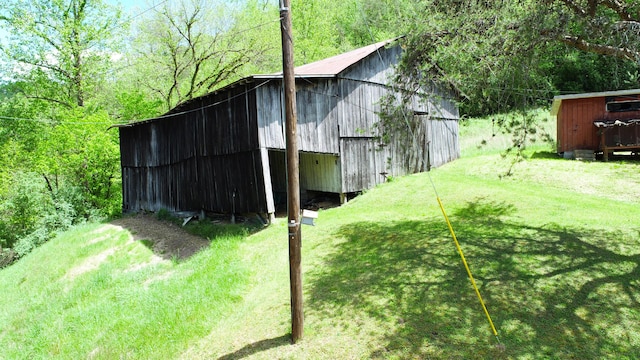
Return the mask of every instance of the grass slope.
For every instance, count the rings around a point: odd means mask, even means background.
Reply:
[[[47,243],[22,260],[0,273],[0,287],[4,290],[0,299],[0,358],[12,359],[53,358],[75,359],[82,358],[164,358],[177,354],[196,338],[207,334],[211,326],[240,300],[248,272],[239,261],[237,246],[241,238],[220,238],[210,249],[193,257],[186,263],[175,263],[156,256],[140,241],[133,241],[127,230],[110,225],[95,224],[79,227]]]
[[[0,274],[0,286],[5,290],[0,297],[0,358],[89,358],[358,359],[362,358],[397,359],[426,358],[441,359],[640,358],[640,197],[640,165],[631,162],[587,163],[555,159],[543,147],[531,149],[529,160],[513,165],[513,176],[501,177],[512,165],[491,147],[491,140],[488,146],[429,173],[398,178],[369,191],[344,206],[321,212],[317,227],[303,227],[303,260],[305,304],[305,338],[295,346],[289,344],[290,320],[286,223],[282,220],[252,236],[216,238],[211,248],[182,263],[154,260],[154,255],[138,242],[131,242],[126,231],[97,225],[80,228],[54,240]],[[498,347],[459,257],[437,203],[431,180],[436,186],[505,348]],[[490,128],[486,122],[475,125],[481,131],[463,130],[475,135]]]

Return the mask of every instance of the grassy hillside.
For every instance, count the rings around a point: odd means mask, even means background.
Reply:
[[[274,225],[249,236],[226,236],[215,238],[210,248],[183,262],[159,259],[140,241],[131,241],[128,231],[105,224],[88,225],[58,237],[0,274],[0,358],[115,358],[326,359],[393,358],[476,359],[602,358],[633,359],[640,357],[640,166],[632,162],[588,163],[556,159],[545,144],[527,150],[530,158],[512,166],[513,176],[503,177],[513,164],[499,155],[501,136],[493,137],[489,120],[479,120],[463,129],[464,158],[427,173],[399,178],[367,192],[340,208],[321,211],[317,227],[303,227],[303,259],[305,307],[305,336],[297,345],[289,345],[290,320],[286,223],[279,219]],[[465,271],[438,206],[431,179],[442,200],[504,346],[498,346]],[[475,147],[488,136],[487,146]]]

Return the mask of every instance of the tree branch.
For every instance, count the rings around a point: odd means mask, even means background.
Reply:
[[[48,97],[42,96],[33,95],[29,95],[23,92],[22,92],[25,97],[25,98],[30,99],[48,101],[46,102],[51,102],[59,104],[69,109],[72,109],[73,107],[67,103],[63,101],[56,99]]]
[[[600,3],[604,6],[614,11],[622,20],[629,21],[636,20],[627,10],[627,5],[619,0],[604,0]]]
[[[637,62],[640,58],[640,53],[631,49],[623,47],[617,47],[613,46],[596,44],[588,42],[576,36],[565,35],[560,37],[559,39],[562,43],[580,50],[602,55],[613,56],[618,58]]]

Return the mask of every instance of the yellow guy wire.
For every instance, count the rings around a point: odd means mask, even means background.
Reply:
[[[436,198],[454,241],[459,254],[461,258],[471,282],[484,311],[494,335],[500,344],[497,331],[495,327],[481,295],[471,272],[462,250],[460,246],[452,226],[447,215],[441,200],[438,194],[432,179],[429,173],[427,172],[435,193],[436,194]]]

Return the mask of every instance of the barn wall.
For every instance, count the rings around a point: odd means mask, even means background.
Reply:
[[[172,116],[126,127],[120,129],[122,154],[124,211],[167,209],[177,211],[203,209],[218,212],[272,212],[282,193],[286,193],[286,181],[283,91],[281,78],[266,79],[252,78],[244,82],[186,103],[171,111]],[[395,93],[393,89],[385,85],[401,53],[400,47],[392,47],[376,52],[335,77],[297,79],[298,141],[300,152],[301,189],[342,193],[362,191],[384,181],[387,175],[401,175],[426,170],[431,166],[438,166],[459,157],[457,134],[458,107],[435,87],[433,96],[414,97],[410,106],[416,113],[410,141],[399,139],[383,145],[377,135],[381,97]]]
[[[386,149],[377,147],[375,141],[370,138],[341,138],[341,173],[342,193],[355,192],[371,188],[380,183],[384,182],[384,175],[387,171],[386,161],[388,153]]]
[[[443,165],[460,157],[460,150],[458,132],[458,119],[434,119],[426,115],[415,115],[410,131],[394,136],[388,144],[382,145],[374,138],[341,138],[342,154],[341,159],[343,192],[354,192],[369,188],[385,181],[385,176],[400,176],[413,173],[427,171],[431,168]]]
[[[123,177],[123,211],[156,210],[163,208],[173,211],[198,211],[202,209],[214,212],[274,212],[271,191],[266,191],[263,164],[263,154],[258,145],[257,117],[255,109],[255,92],[248,84],[232,88],[225,92],[210,94],[173,110],[174,116],[120,128],[121,158]]]
[[[123,211],[127,212],[146,211],[156,211],[164,208],[171,211],[189,210],[197,210],[201,209],[197,193],[197,184],[192,180],[195,176],[196,170],[195,157],[184,161],[173,164],[145,167],[122,166],[123,199]]]
[[[315,79],[314,81],[300,80],[296,81],[297,126],[298,142],[299,151],[320,153],[339,154],[338,127],[338,115],[336,107],[338,102],[337,94],[338,92],[336,83],[334,79],[329,78],[327,79]]]
[[[257,89],[256,90],[256,106],[259,142],[261,147],[276,149],[286,149],[285,130],[285,125],[284,102],[281,80],[273,80]]]
[[[334,79],[296,80],[297,125],[298,147],[300,151],[339,154],[337,119],[338,115],[336,110],[337,98],[336,84]],[[256,95],[257,107],[257,121],[259,129],[259,139],[261,146],[273,149],[286,149],[284,114],[284,104],[281,80],[272,81],[268,84],[257,89]]]
[[[197,175],[198,191],[197,195],[201,202],[203,209],[215,212],[236,213],[245,213],[252,212],[269,213],[274,211],[267,204],[262,167],[262,158],[260,150],[244,152],[220,156],[204,157],[198,157],[198,171]]]
[[[420,115],[414,115],[410,124],[410,128],[405,128],[394,133],[386,146],[387,152],[387,171],[390,175],[397,176],[419,172],[427,171],[430,166],[429,159],[430,125],[428,116]]]
[[[377,135],[376,125],[379,121],[378,113],[382,110],[380,102],[383,96],[389,94],[390,88],[384,84],[388,84],[393,71],[392,66],[397,63],[401,52],[400,46],[386,49],[382,49],[349,69],[339,76],[339,91],[340,99],[337,105],[339,114],[338,124],[340,137],[373,137]]]
[[[192,143],[195,136],[195,128],[184,126],[182,121],[178,119],[167,119],[167,121],[157,121],[129,127],[120,128],[121,161],[123,166],[132,167],[142,167],[168,165],[189,159],[195,156],[196,152],[194,146],[187,146]],[[188,145],[186,146],[175,146],[176,143]]]
[[[211,94],[189,104],[189,106],[181,109],[182,111],[197,110],[177,116],[186,124],[195,126],[195,136],[193,140],[199,156],[210,156],[251,151],[259,149],[257,125],[257,117],[255,107],[256,94],[251,83],[231,88],[226,91]]]
[[[222,156],[193,158],[173,164],[147,167],[131,167],[123,166],[123,208],[124,212],[168,210],[173,211],[196,211],[203,210],[222,213],[273,212],[267,205],[263,181],[263,175],[260,171],[261,162],[259,150]]]
[[[429,163],[429,167],[439,167],[460,157],[459,134],[459,125],[458,120],[444,119],[433,119],[428,121],[429,131],[428,145]]]
[[[433,83],[429,89],[423,89],[424,93],[413,97],[413,105],[412,109],[418,111],[426,108],[426,112],[433,118],[453,120],[459,120],[459,111],[457,105],[453,100],[455,96],[452,92],[434,84]]]

